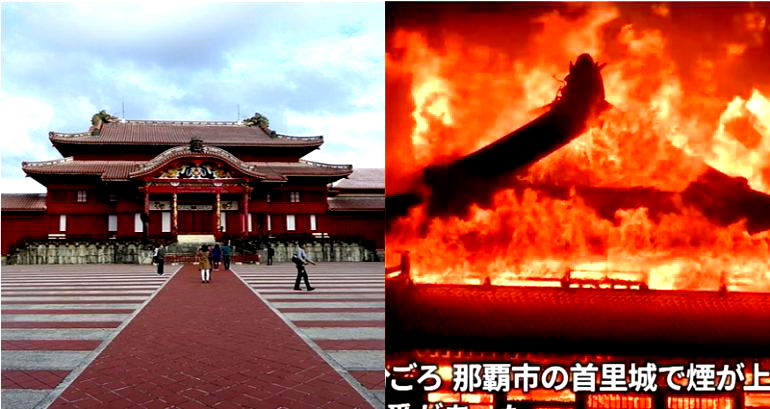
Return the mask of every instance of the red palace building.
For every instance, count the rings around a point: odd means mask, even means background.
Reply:
[[[351,165],[326,164],[300,159],[323,144],[322,136],[303,137],[282,135],[255,121],[227,122],[124,120],[97,114],[89,131],[75,134],[50,132],[49,139],[64,159],[39,162],[22,162],[24,172],[47,188],[47,194],[3,194],[2,253],[6,257],[15,247],[34,240],[143,240],[173,242],[181,235],[214,235],[218,241],[228,238],[289,240],[318,237],[359,242],[371,249],[384,249],[384,171],[380,169],[353,170]]]

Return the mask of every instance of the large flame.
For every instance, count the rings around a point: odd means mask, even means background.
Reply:
[[[643,279],[656,289],[716,289],[725,284],[732,290],[770,291],[770,231],[749,233],[745,221],[718,224],[682,199],[682,192],[710,168],[733,177],[743,177],[752,190],[770,194],[770,102],[767,89],[770,72],[740,74],[756,63],[747,61],[768,38],[767,7],[733,12],[730,22],[733,35],[710,39],[709,51],[698,54],[681,46],[681,40],[704,28],[676,21],[677,10],[665,5],[622,6],[582,5],[546,11],[526,21],[534,26],[533,34],[511,33],[508,40],[467,39],[461,30],[446,29],[440,42],[428,36],[437,30],[392,28],[387,55],[389,85],[400,79],[411,87],[405,106],[413,107],[409,118],[389,118],[388,194],[398,194],[412,188],[426,166],[451,160],[479,149],[539,115],[537,110],[553,100],[567,69],[566,63],[585,51],[608,64],[602,72],[608,101],[614,106],[582,135],[519,175],[519,185],[500,188],[488,209],[473,205],[464,216],[433,216],[420,204],[390,225],[387,235],[388,262],[393,265],[402,251],[411,251],[412,278],[421,283],[520,284],[528,278],[561,277],[567,271]],[[669,195],[664,210],[642,206],[617,208],[605,215],[579,193],[588,187],[608,189],[644,189]],[[556,187],[568,193],[555,196],[549,189]],[[521,23],[521,17],[511,17],[511,24]]]

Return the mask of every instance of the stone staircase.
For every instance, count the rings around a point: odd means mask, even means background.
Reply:
[[[216,242],[215,235],[177,235],[177,242],[176,242],[167,246],[166,253],[166,263],[172,264],[177,263],[190,263],[195,261],[195,255],[197,251],[204,243],[212,247]]]

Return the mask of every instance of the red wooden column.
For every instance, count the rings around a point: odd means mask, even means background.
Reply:
[[[178,224],[177,220],[178,218],[177,197],[177,193],[175,192],[173,193],[172,208],[172,234],[176,236],[178,232]]]
[[[243,193],[242,200],[241,223],[241,230],[244,235],[249,235],[248,228],[248,218],[249,210],[248,212],[249,202],[249,193],[248,189]]]
[[[215,226],[215,237],[219,238],[221,235],[221,197],[220,192],[216,192],[216,198],[215,219],[216,219]]]
[[[142,218],[143,230],[142,234],[144,239],[146,239],[149,237],[150,221],[150,210],[149,189],[145,186],[144,193],[144,205]]]

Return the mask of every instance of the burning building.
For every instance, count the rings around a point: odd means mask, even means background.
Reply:
[[[389,389],[388,402],[463,404],[470,407],[591,407],[688,408],[769,407],[770,376],[761,376],[770,366],[770,131],[769,8],[764,5],[620,4],[445,4],[433,8],[411,3],[387,5],[387,161],[388,229],[386,235],[388,317],[387,362],[393,381],[415,374],[400,371],[411,362],[435,364],[445,384],[442,388]],[[626,367],[653,362],[659,367],[708,365],[736,367],[746,363],[746,377],[728,391],[677,390],[676,382],[689,383],[694,374],[682,374],[673,384],[655,383],[655,390],[615,392],[562,390],[457,391],[452,364],[545,365],[621,363]],[[601,92],[574,74],[584,52],[592,57],[593,72],[600,72]]]

